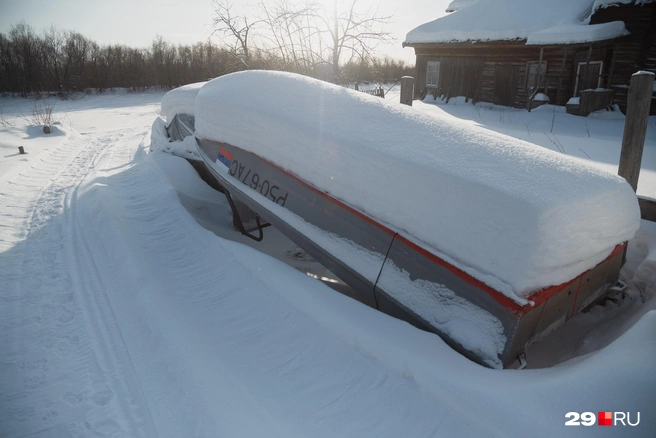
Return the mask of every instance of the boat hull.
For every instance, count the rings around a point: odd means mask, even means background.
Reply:
[[[537,342],[555,330],[567,320],[606,294],[610,286],[618,281],[625,244],[618,245],[604,261],[568,282],[534,292],[523,304],[512,299],[454,266],[413,239],[333,197],[267,160],[232,145],[197,138],[199,153],[213,175],[229,194],[270,223],[351,287],[356,299],[383,312],[439,335],[456,350],[480,364],[496,368],[514,366],[528,345]]]

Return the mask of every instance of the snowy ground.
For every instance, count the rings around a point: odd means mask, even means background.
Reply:
[[[536,346],[528,360],[547,365],[584,354],[572,361],[545,370],[495,371],[482,368],[454,353],[439,339],[340,295],[309,276],[237,242],[244,241],[230,227],[230,214],[221,196],[205,187],[185,160],[161,152],[149,153],[151,127],[163,93],[115,93],[56,103],[56,114],[62,121],[48,137],[19,116],[31,112],[30,100],[0,98],[4,123],[0,128],[0,272],[0,436],[76,437],[81,436],[561,436],[654,436],[656,398],[656,315],[653,297],[656,260],[645,262],[656,246],[656,227],[645,222],[631,245],[625,276],[636,284],[627,296],[574,319],[551,337],[552,345]],[[566,412],[641,411],[639,427],[564,427]],[[265,251],[333,285],[334,278],[278,234],[268,233]],[[416,105],[429,112],[478,110],[464,105]],[[590,130],[592,138],[605,139],[602,123]],[[532,136],[544,122],[526,119]],[[507,110],[516,120],[538,116]],[[565,132],[556,131],[561,144],[568,148]],[[16,147],[23,145],[29,154],[18,156]],[[593,142],[579,147],[590,154]],[[648,183],[644,193],[656,198]]]

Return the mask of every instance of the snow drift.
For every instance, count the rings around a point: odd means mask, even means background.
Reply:
[[[623,269],[626,271],[627,275],[643,296],[643,299],[650,299],[656,295],[656,223],[644,220],[641,223],[641,227],[636,234],[634,239],[629,244],[629,248],[630,254],[627,255],[627,260]]]
[[[196,133],[198,137],[226,143],[251,151],[423,245],[446,260],[519,302],[533,290],[568,281],[603,260],[617,244],[630,239],[639,227],[639,210],[636,198],[629,185],[620,177],[602,172],[580,162],[521,141],[461,122],[435,119],[407,107],[313,79],[280,72],[249,71],[224,76],[210,82],[201,89],[196,100]]]

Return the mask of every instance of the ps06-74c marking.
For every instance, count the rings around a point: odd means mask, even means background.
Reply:
[[[267,180],[260,177],[258,173],[251,170],[234,158],[229,166],[229,174],[252,189],[259,192],[262,195],[276,203],[284,207],[289,192],[282,192],[279,186],[271,183]]]

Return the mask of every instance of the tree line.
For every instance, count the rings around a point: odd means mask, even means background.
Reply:
[[[25,96],[43,92],[65,94],[72,92],[102,92],[109,89],[122,88],[141,90],[151,87],[173,88],[184,84],[208,80],[228,73],[249,69],[259,69],[291,71],[341,83],[361,81],[384,82],[393,81],[406,74],[412,74],[414,67],[392,59],[369,56],[352,57],[339,66],[339,77],[333,76],[317,66],[325,65],[320,62],[309,68],[307,64],[289,62],[290,57],[270,48],[253,46],[246,57],[242,51],[228,44],[217,45],[209,41],[186,45],[174,45],[158,35],[148,48],[135,48],[119,44],[100,45],[77,32],[63,30],[53,27],[40,31],[22,22],[12,26],[6,34],[0,33],[0,93]],[[333,72],[331,63],[329,73]]]

